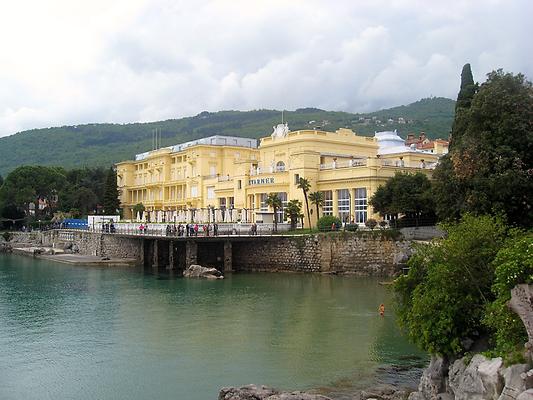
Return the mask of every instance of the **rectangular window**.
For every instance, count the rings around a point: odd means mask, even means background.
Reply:
[[[262,193],[260,199],[260,211],[265,211],[263,212],[269,211],[269,209],[266,203],[267,195],[266,193]]]
[[[216,175],[216,164],[210,164],[209,169],[209,174],[211,177],[215,177]]]
[[[323,215],[332,215],[333,213],[333,202],[332,191],[324,191],[324,202],[322,210],[323,210]]]
[[[341,189],[337,191],[338,195],[338,215],[342,222],[349,222],[350,212],[350,193],[348,189]]]
[[[300,178],[299,174],[294,174],[294,184],[297,185],[299,184],[299,180]]]
[[[242,181],[240,180],[238,180],[238,184],[237,187],[238,189],[242,189]]]
[[[215,187],[213,186],[208,186],[207,189],[207,198],[210,199],[215,199]]]
[[[220,198],[219,201],[219,207],[222,208],[226,208],[226,198]]]
[[[282,205],[281,209],[277,210],[277,221],[278,223],[282,223],[284,221],[285,217],[285,209],[287,205],[288,201],[288,197],[286,192],[281,192],[277,194],[282,203]]]
[[[355,222],[362,224],[367,221],[367,210],[368,206],[367,199],[367,192],[366,188],[356,188],[355,191],[354,207]]]
[[[229,197],[229,208],[232,208],[233,209],[235,204],[234,201],[234,197]]]
[[[198,186],[196,185],[192,185],[190,190],[191,192],[191,197],[198,197]]]

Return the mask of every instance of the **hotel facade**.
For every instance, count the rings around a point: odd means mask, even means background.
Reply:
[[[324,192],[324,202],[319,215],[337,215],[342,221],[363,224],[370,218],[379,218],[367,203],[374,192],[397,172],[422,172],[430,176],[440,156],[448,151],[445,142],[436,141],[434,148],[422,150],[409,146],[394,132],[379,132],[373,137],[360,136],[348,129],[340,129],[335,132],[316,130],[289,131],[287,124],[275,126],[272,134],[259,140],[239,137],[213,136],[136,155],[134,160],[121,162],[116,165],[121,205],[124,219],[137,220],[140,216],[133,210],[136,204],[143,203],[146,212],[142,218],[154,222],[214,222],[271,223],[275,217],[280,223],[285,220],[284,209],[275,216],[266,204],[268,193],[277,193],[284,205],[290,200],[296,199],[302,201],[302,210],[306,210],[304,196],[298,184],[300,178],[306,178],[311,185],[310,192]],[[310,204],[312,226],[317,222],[316,207]],[[309,226],[306,215],[304,225]]]

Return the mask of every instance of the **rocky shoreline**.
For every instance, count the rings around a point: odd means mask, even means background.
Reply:
[[[281,391],[270,387],[251,384],[240,387],[226,387],[221,389],[219,393],[218,400],[335,400],[335,398],[329,397],[324,395],[311,392],[295,391],[290,392],[286,391]],[[355,400],[403,400],[407,399],[409,395],[409,391],[390,386],[388,387],[382,387],[367,391],[363,390],[353,393],[346,399]]]

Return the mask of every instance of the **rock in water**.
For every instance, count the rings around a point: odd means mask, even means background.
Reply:
[[[267,386],[248,385],[239,388],[231,387],[226,388],[222,388],[219,393],[218,400],[265,400],[269,397],[280,393],[278,390],[266,387]],[[193,267],[194,265],[190,266]]]
[[[203,267],[199,265],[192,264],[184,271],[183,275],[184,277],[193,278],[219,279],[223,279],[221,272],[214,268],[209,268]]]
[[[278,390],[264,386],[250,385],[249,385],[238,388],[230,387],[221,389],[217,400],[331,400],[330,398],[320,395],[312,394],[298,391],[292,392],[281,392]]]

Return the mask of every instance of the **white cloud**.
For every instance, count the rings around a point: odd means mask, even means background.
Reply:
[[[455,97],[458,89],[460,69],[465,62],[471,62],[476,80],[483,81],[485,73],[499,67],[533,77],[533,56],[529,18],[533,10],[533,3],[527,0],[429,2],[420,0],[344,0],[244,1],[227,0],[199,1],[149,0],[38,1],[22,0],[3,5],[0,17],[0,136],[35,127],[92,122],[122,122],[147,121],[193,115],[203,110],[317,107],[334,110],[365,111],[411,102],[428,95]]]

